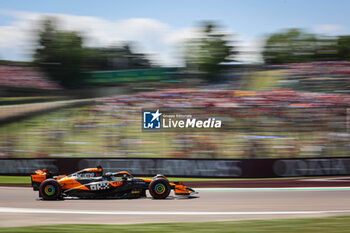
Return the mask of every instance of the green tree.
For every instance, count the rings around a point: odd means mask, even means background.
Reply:
[[[56,81],[66,88],[76,88],[81,85],[83,77],[82,70],[83,72],[83,66],[89,53],[82,47],[83,39],[77,32],[65,31],[58,31],[55,19],[48,18],[43,21],[43,26],[38,35],[38,46],[35,52],[35,61],[43,70],[47,72],[50,78]]]
[[[338,39],[338,55],[340,60],[345,60],[350,61],[350,35],[346,35],[348,36],[340,36]]]
[[[340,60],[340,58],[338,52],[338,39],[337,37],[329,36],[317,36],[317,45],[316,49],[315,60],[320,61],[327,61]]]
[[[132,43],[128,42],[121,46],[114,46],[102,48],[89,48],[90,52],[94,55],[89,62],[89,67],[93,67],[95,71],[96,70],[112,70],[133,69],[143,69],[152,68],[151,62],[147,59],[145,54],[137,53],[132,52]]]
[[[277,64],[297,62],[303,62],[312,61],[316,59],[317,39],[315,35],[307,33],[299,29],[290,29],[280,33],[276,33],[271,35],[266,41],[262,55],[264,60],[266,64]]]
[[[215,23],[211,22],[203,22],[200,31],[200,37],[187,42],[186,47],[185,59],[186,63],[188,69],[198,72],[200,76],[204,78],[210,82],[214,82],[218,80],[219,75],[222,70],[224,66],[220,65],[224,62],[228,62],[232,61],[233,56],[236,52],[233,47],[228,35],[224,33],[220,32],[218,27]]]

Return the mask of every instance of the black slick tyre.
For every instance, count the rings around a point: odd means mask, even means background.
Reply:
[[[154,199],[164,199],[168,197],[171,190],[169,182],[165,179],[163,178],[159,178],[154,180],[149,184],[149,191],[151,195]]]
[[[59,183],[56,180],[52,179],[47,179],[40,184],[39,191],[39,196],[40,196],[45,200],[56,200],[60,198],[61,194],[61,187]]]

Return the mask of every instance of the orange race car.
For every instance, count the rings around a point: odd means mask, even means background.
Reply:
[[[169,182],[167,178],[163,175],[159,174],[153,177],[153,179],[141,178],[135,178],[129,173],[125,171],[114,173],[110,172],[103,174],[103,168],[99,166],[96,168],[87,168],[69,175],[52,176],[47,170],[38,170],[33,174],[31,176],[32,186],[35,191],[39,191],[39,197],[45,200],[54,200],[61,199],[65,197],[92,198],[135,198],[146,197],[146,190],[149,190],[150,195],[155,199],[163,199],[167,198],[171,190],[175,190],[175,195],[182,195],[189,196],[199,193],[179,182]]]

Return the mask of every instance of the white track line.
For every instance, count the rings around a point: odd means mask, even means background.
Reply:
[[[328,210],[294,211],[267,211],[239,212],[195,212],[173,211],[101,211],[79,210],[68,210],[46,209],[22,208],[16,208],[0,207],[0,213],[12,213],[35,214],[73,214],[97,215],[306,215],[321,214],[344,213],[350,213],[350,210]]]
[[[301,181],[306,181],[310,182],[314,181],[329,182],[350,182],[350,177],[330,177],[328,178],[318,178],[302,179],[298,180]]]

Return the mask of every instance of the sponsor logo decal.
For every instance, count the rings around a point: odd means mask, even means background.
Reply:
[[[93,173],[80,173],[82,174],[77,174],[77,178],[90,178],[95,176],[95,174]]]
[[[109,182],[101,182],[99,183],[91,184],[90,187],[91,190],[104,190],[109,188],[110,186]]]

